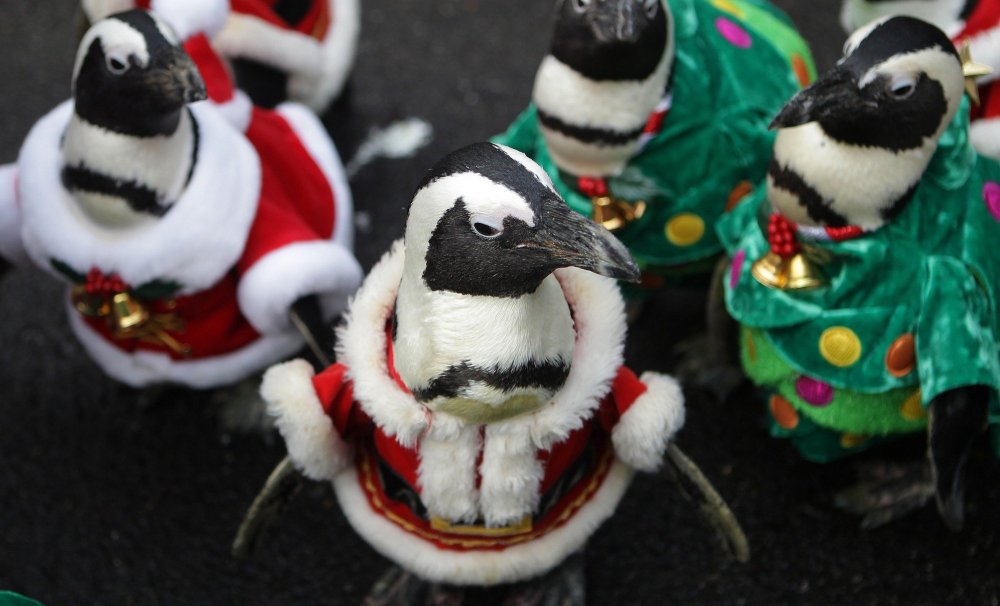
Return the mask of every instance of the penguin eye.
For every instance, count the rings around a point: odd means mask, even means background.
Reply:
[[[645,0],[645,11],[648,17],[652,19],[656,15],[660,0]]]
[[[493,217],[485,215],[473,215],[470,219],[470,223],[473,231],[479,236],[488,239],[494,239],[501,235],[503,231],[503,224]]]
[[[130,67],[128,59],[123,53],[111,52],[106,58],[106,66],[111,73],[115,75],[123,75]]]
[[[913,78],[907,76],[893,79],[889,85],[889,91],[892,96],[897,99],[904,99],[910,96],[915,91],[915,83]]]
[[[572,2],[574,10],[578,13],[584,13],[589,5],[591,0],[569,0]]]

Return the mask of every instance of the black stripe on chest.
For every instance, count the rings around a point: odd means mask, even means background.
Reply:
[[[638,140],[644,130],[645,125],[629,131],[622,131],[592,127],[584,127],[570,124],[553,115],[543,111],[539,107],[537,114],[539,122],[547,128],[582,142],[590,144],[609,146],[625,145]]]
[[[774,186],[790,192],[795,195],[800,204],[804,206],[811,219],[823,225],[833,227],[843,227],[848,225],[846,218],[831,208],[829,203],[797,173],[786,167],[781,166],[776,159],[772,158],[769,170],[769,175],[773,181]]]
[[[419,401],[429,401],[439,397],[456,397],[466,388],[475,383],[481,383],[500,391],[509,391],[519,388],[535,387],[556,390],[564,384],[571,368],[565,361],[533,361],[516,368],[502,370],[479,368],[466,361],[452,366],[432,380],[427,387],[415,389],[412,394]]]

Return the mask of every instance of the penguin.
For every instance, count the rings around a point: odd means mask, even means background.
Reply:
[[[997,236],[997,218],[987,196],[1000,171],[998,164],[974,153],[969,145],[962,61],[947,35],[929,23],[910,17],[882,18],[858,30],[847,40],[844,57],[825,75],[791,99],[772,121],[778,132],[766,185],[760,194],[744,200],[718,227],[732,261],[725,283],[727,309],[742,325],[742,360],[749,377],[771,393],[772,433],[790,438],[806,458],[822,462],[864,450],[892,437],[926,430],[928,447],[927,462],[911,466],[907,486],[871,484],[842,494],[838,503],[865,516],[865,525],[879,525],[919,507],[933,496],[945,525],[960,530],[964,519],[962,473],[972,443],[984,429],[1000,383],[993,292],[1000,268],[982,244]],[[806,267],[795,278],[779,279],[783,268]],[[955,358],[978,360],[975,365],[953,365]]]
[[[149,13],[134,11],[119,14],[90,29],[83,38],[74,69],[73,85],[74,107],[62,143],[63,165],[61,172],[62,183],[90,219],[103,226],[127,228],[163,217],[184,191],[192,176],[198,153],[198,126],[187,105],[206,98],[205,84],[191,59],[180,47],[173,30]]]
[[[908,15],[928,21],[946,32],[958,48],[967,47],[968,56],[979,79],[969,85],[974,105],[971,115],[972,122],[970,134],[974,147],[982,154],[1000,160],[1000,85],[996,82],[1000,74],[1000,4],[992,0],[938,0],[931,2],[904,0],[844,0],[841,12],[841,23],[848,33],[877,18],[892,15]]]
[[[302,360],[274,366],[266,374],[260,390],[286,443],[291,464],[308,478],[332,482],[341,506],[356,531],[397,565],[368,596],[377,604],[393,595],[429,595],[460,601],[464,586],[499,586],[518,595],[540,590],[573,604],[583,601],[583,559],[577,554],[590,534],[614,509],[635,469],[656,470],[670,439],[683,422],[683,395],[674,379],[650,371],[638,377],[622,365],[625,309],[614,280],[636,280],[639,271],[624,246],[603,228],[567,208],[546,174],[522,153],[495,144],[477,143],[452,152],[430,169],[416,191],[409,210],[404,238],[371,270],[338,331],[338,363],[317,374]]]
[[[772,139],[766,124],[786,99],[812,78],[811,53],[785,16],[763,0],[709,3],[687,0],[564,0],[558,2],[551,44],[536,73],[531,104],[506,131],[492,140],[522,151],[542,166],[570,207],[602,224],[624,242],[644,272],[641,287],[625,286],[629,302],[637,302],[663,286],[701,286],[722,250],[712,228],[734,197],[764,175]]]
[[[773,120],[770,127],[779,129],[767,178],[769,198],[777,211],[799,225],[838,228],[856,226],[869,232],[879,229],[905,208],[932,157],[940,137],[957,112],[965,90],[960,58],[951,42],[935,27],[915,20],[893,19],[879,21],[857,31],[845,44],[845,57],[823,78],[791,99]]]
[[[550,51],[542,61],[535,79],[533,98],[537,107],[539,127],[554,161],[565,170],[577,175],[617,175],[635,153],[649,116],[666,92],[674,56],[673,22],[669,9],[659,0],[562,0],[556,6],[557,17]]]
[[[0,254],[14,263],[32,262],[68,284],[67,305],[71,329],[105,374],[133,388],[172,384],[201,389],[232,385],[331,332],[327,327],[360,282],[361,268],[352,253],[351,198],[339,156],[315,116],[303,107],[287,104],[271,112],[252,108],[246,134],[235,127],[217,103],[204,103],[207,85],[173,29],[156,14],[133,8],[98,21],[82,38],[74,67],[73,98],[53,110],[32,127],[15,165],[0,168]]]
[[[227,60],[239,87],[259,107],[273,108],[288,100],[299,102],[321,115],[343,94],[354,63],[360,29],[360,8],[358,0],[80,0],[80,6],[86,21],[93,23],[111,14],[131,8],[150,9],[158,13],[175,28],[183,41],[198,33],[207,35],[215,49]]]

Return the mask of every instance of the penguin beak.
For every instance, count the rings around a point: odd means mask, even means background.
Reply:
[[[159,87],[166,96],[184,104],[200,101],[207,98],[206,86],[196,66],[186,52],[179,48],[174,48],[168,58],[164,67],[157,75]]]
[[[604,227],[571,210],[560,198],[553,196],[543,200],[537,228],[532,239],[521,244],[520,247],[545,251],[549,261],[554,268],[573,266],[623,281],[638,282],[640,277],[639,269],[624,245]]]
[[[636,19],[643,14],[641,7],[636,5],[635,0],[606,0],[592,3],[591,14],[592,26],[597,41],[603,43],[615,43],[630,44],[638,41],[641,30],[640,25]]]
[[[867,103],[863,100],[854,74],[842,68],[835,68],[818,80],[795,95],[780,111],[770,124],[769,129],[793,127],[815,121],[853,115],[858,111],[870,109]]]

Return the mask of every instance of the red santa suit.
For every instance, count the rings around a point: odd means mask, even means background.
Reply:
[[[13,260],[26,256],[71,284],[67,308],[72,329],[95,361],[112,377],[135,387],[169,381],[201,389],[231,383],[297,351],[303,342],[287,318],[290,304],[304,295],[317,294],[327,318],[339,313],[361,280],[361,269],[352,254],[351,198],[337,153],[312,113],[300,106],[282,106],[268,120],[249,126],[254,146],[209,103],[189,106],[200,130],[197,162],[182,197],[159,220],[128,229],[107,229],[88,220],[62,183],[60,141],[73,109],[69,100],[41,119],[27,136],[16,166],[0,172],[0,251]],[[137,331],[119,331],[111,319],[125,306],[114,297],[124,297],[148,319]]]
[[[654,470],[660,462],[668,440],[683,423],[684,412],[679,385],[668,377],[648,372],[639,379],[621,364],[626,329],[622,302],[614,281],[572,267],[555,272],[572,311],[577,334],[571,369],[565,384],[541,410],[482,425],[428,409],[414,399],[394,371],[389,323],[403,268],[403,248],[399,242],[371,272],[352,305],[348,321],[339,334],[338,363],[315,377],[311,366],[300,359],[271,368],[266,375],[261,389],[296,466],[310,478],[331,481],[341,506],[355,530],[383,554],[424,579],[445,583],[486,585],[516,581],[543,574],[579,548],[616,507],[636,470]]]

